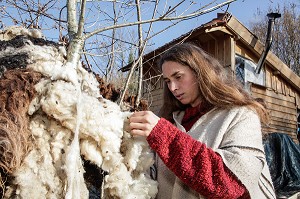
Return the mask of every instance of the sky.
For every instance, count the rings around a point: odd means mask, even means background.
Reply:
[[[261,16],[266,16],[270,7],[274,8],[279,4],[281,8],[285,4],[291,3],[295,3],[298,7],[298,11],[300,12],[300,0],[238,0],[230,4],[228,8],[228,12],[235,16],[237,19],[247,27],[250,28],[250,23],[259,20],[266,20],[267,25],[267,20],[256,17],[257,9],[258,9],[266,14]],[[189,20],[184,21],[169,29],[167,31],[152,38],[146,51],[148,52],[153,50],[157,48],[194,29],[210,21],[217,16],[217,13],[224,12],[228,6],[225,6],[222,8],[214,11]],[[189,9],[194,10],[199,9],[200,7],[212,2],[215,4],[226,1],[226,0],[191,0],[181,7],[183,10],[187,8],[190,2],[197,2]],[[47,29],[42,31],[47,39],[57,41],[58,37],[58,29]],[[96,13],[91,12],[87,12],[86,19],[92,19],[92,22],[96,21],[96,24],[103,24],[103,21],[95,19],[93,18],[98,18]],[[154,32],[167,26],[165,22],[158,22],[153,25]],[[162,2],[159,8],[163,9],[165,5],[162,3],[166,2],[170,5],[174,5],[178,3],[178,0],[167,0]],[[111,4],[106,3],[109,4],[105,7],[101,6],[101,9],[108,11],[111,7]],[[147,16],[147,11],[150,16],[152,12],[150,8],[142,13]],[[64,5],[65,0],[60,1],[60,3]],[[92,25],[92,29],[97,28],[95,25]],[[53,13],[55,17],[58,13]],[[142,16],[143,20],[146,16]],[[86,27],[91,26],[88,24]],[[165,13],[162,10],[161,13]]]
[[[257,20],[254,16],[258,8],[263,11],[266,11],[266,15],[269,8],[272,7],[272,8],[277,7],[278,3],[281,7],[281,9],[284,5],[288,5],[290,3],[295,3],[297,6],[299,12],[300,10],[300,0],[239,0],[231,5],[229,9],[229,11],[245,25],[248,26],[249,22]]]
[[[257,20],[261,20],[254,15],[257,13],[257,9],[259,9],[267,14],[270,7],[274,8],[279,4],[281,8],[285,4],[291,3],[295,3],[298,7],[298,12],[300,9],[300,0],[238,0],[229,5],[228,12],[235,16],[239,21],[249,28],[251,22],[255,22]],[[184,34],[195,28],[196,28],[205,23],[208,22],[217,16],[217,13],[224,12],[226,7],[223,8],[204,15],[198,17],[192,20],[182,22],[175,27],[177,28],[173,28],[166,32],[154,38],[152,41],[154,44],[154,48],[161,46],[169,42],[183,34]],[[266,23],[267,25],[267,20]]]

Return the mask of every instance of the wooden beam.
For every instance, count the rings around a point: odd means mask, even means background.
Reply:
[[[214,27],[207,29],[205,29],[205,33],[210,33],[218,31],[220,31],[229,35],[233,36],[232,33],[233,32],[228,31],[228,29],[226,27],[222,26],[216,26],[218,27]]]

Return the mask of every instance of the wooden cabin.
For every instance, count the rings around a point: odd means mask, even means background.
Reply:
[[[260,98],[264,100],[270,113],[270,126],[264,127],[264,131],[271,132],[279,132],[287,134],[292,137],[293,140],[298,143],[297,136],[299,124],[300,96],[300,77],[298,76],[274,54],[269,50],[261,71],[258,76],[255,73],[255,69],[264,49],[264,43],[262,42],[240,22],[235,17],[228,13],[217,14],[219,15],[215,19],[181,36],[144,56],[143,69],[144,82],[143,83],[143,98],[147,99],[151,110],[157,114],[162,104],[163,81],[160,69],[156,65],[159,58],[160,54],[175,44],[182,42],[192,42],[200,46],[209,53],[215,57],[222,63],[229,73],[233,75],[241,81],[246,89],[256,98]],[[124,71],[129,70],[130,64],[122,70]]]

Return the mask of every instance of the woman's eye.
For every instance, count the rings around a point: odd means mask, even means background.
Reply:
[[[176,79],[180,79],[181,78],[181,74],[180,76],[176,76]]]

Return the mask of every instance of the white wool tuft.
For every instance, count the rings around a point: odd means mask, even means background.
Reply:
[[[11,26],[4,29],[6,30],[0,31],[0,40],[2,40],[7,41],[12,39],[19,35],[30,36],[36,38],[43,38],[42,32],[36,29],[26,29],[22,27],[18,26]]]
[[[96,165],[97,165],[100,169],[103,162],[103,158],[101,154],[101,152],[99,146],[97,146],[97,143],[93,140],[92,140],[85,139],[81,141],[80,145],[81,153],[85,158],[86,159],[90,161]]]
[[[124,135],[123,144],[125,151],[124,153],[126,154],[124,158],[125,158],[124,161],[130,171],[137,170],[143,172],[149,168],[154,162],[153,158],[153,154],[150,150],[148,144],[145,139],[144,137],[131,137],[129,133],[126,132]]]

